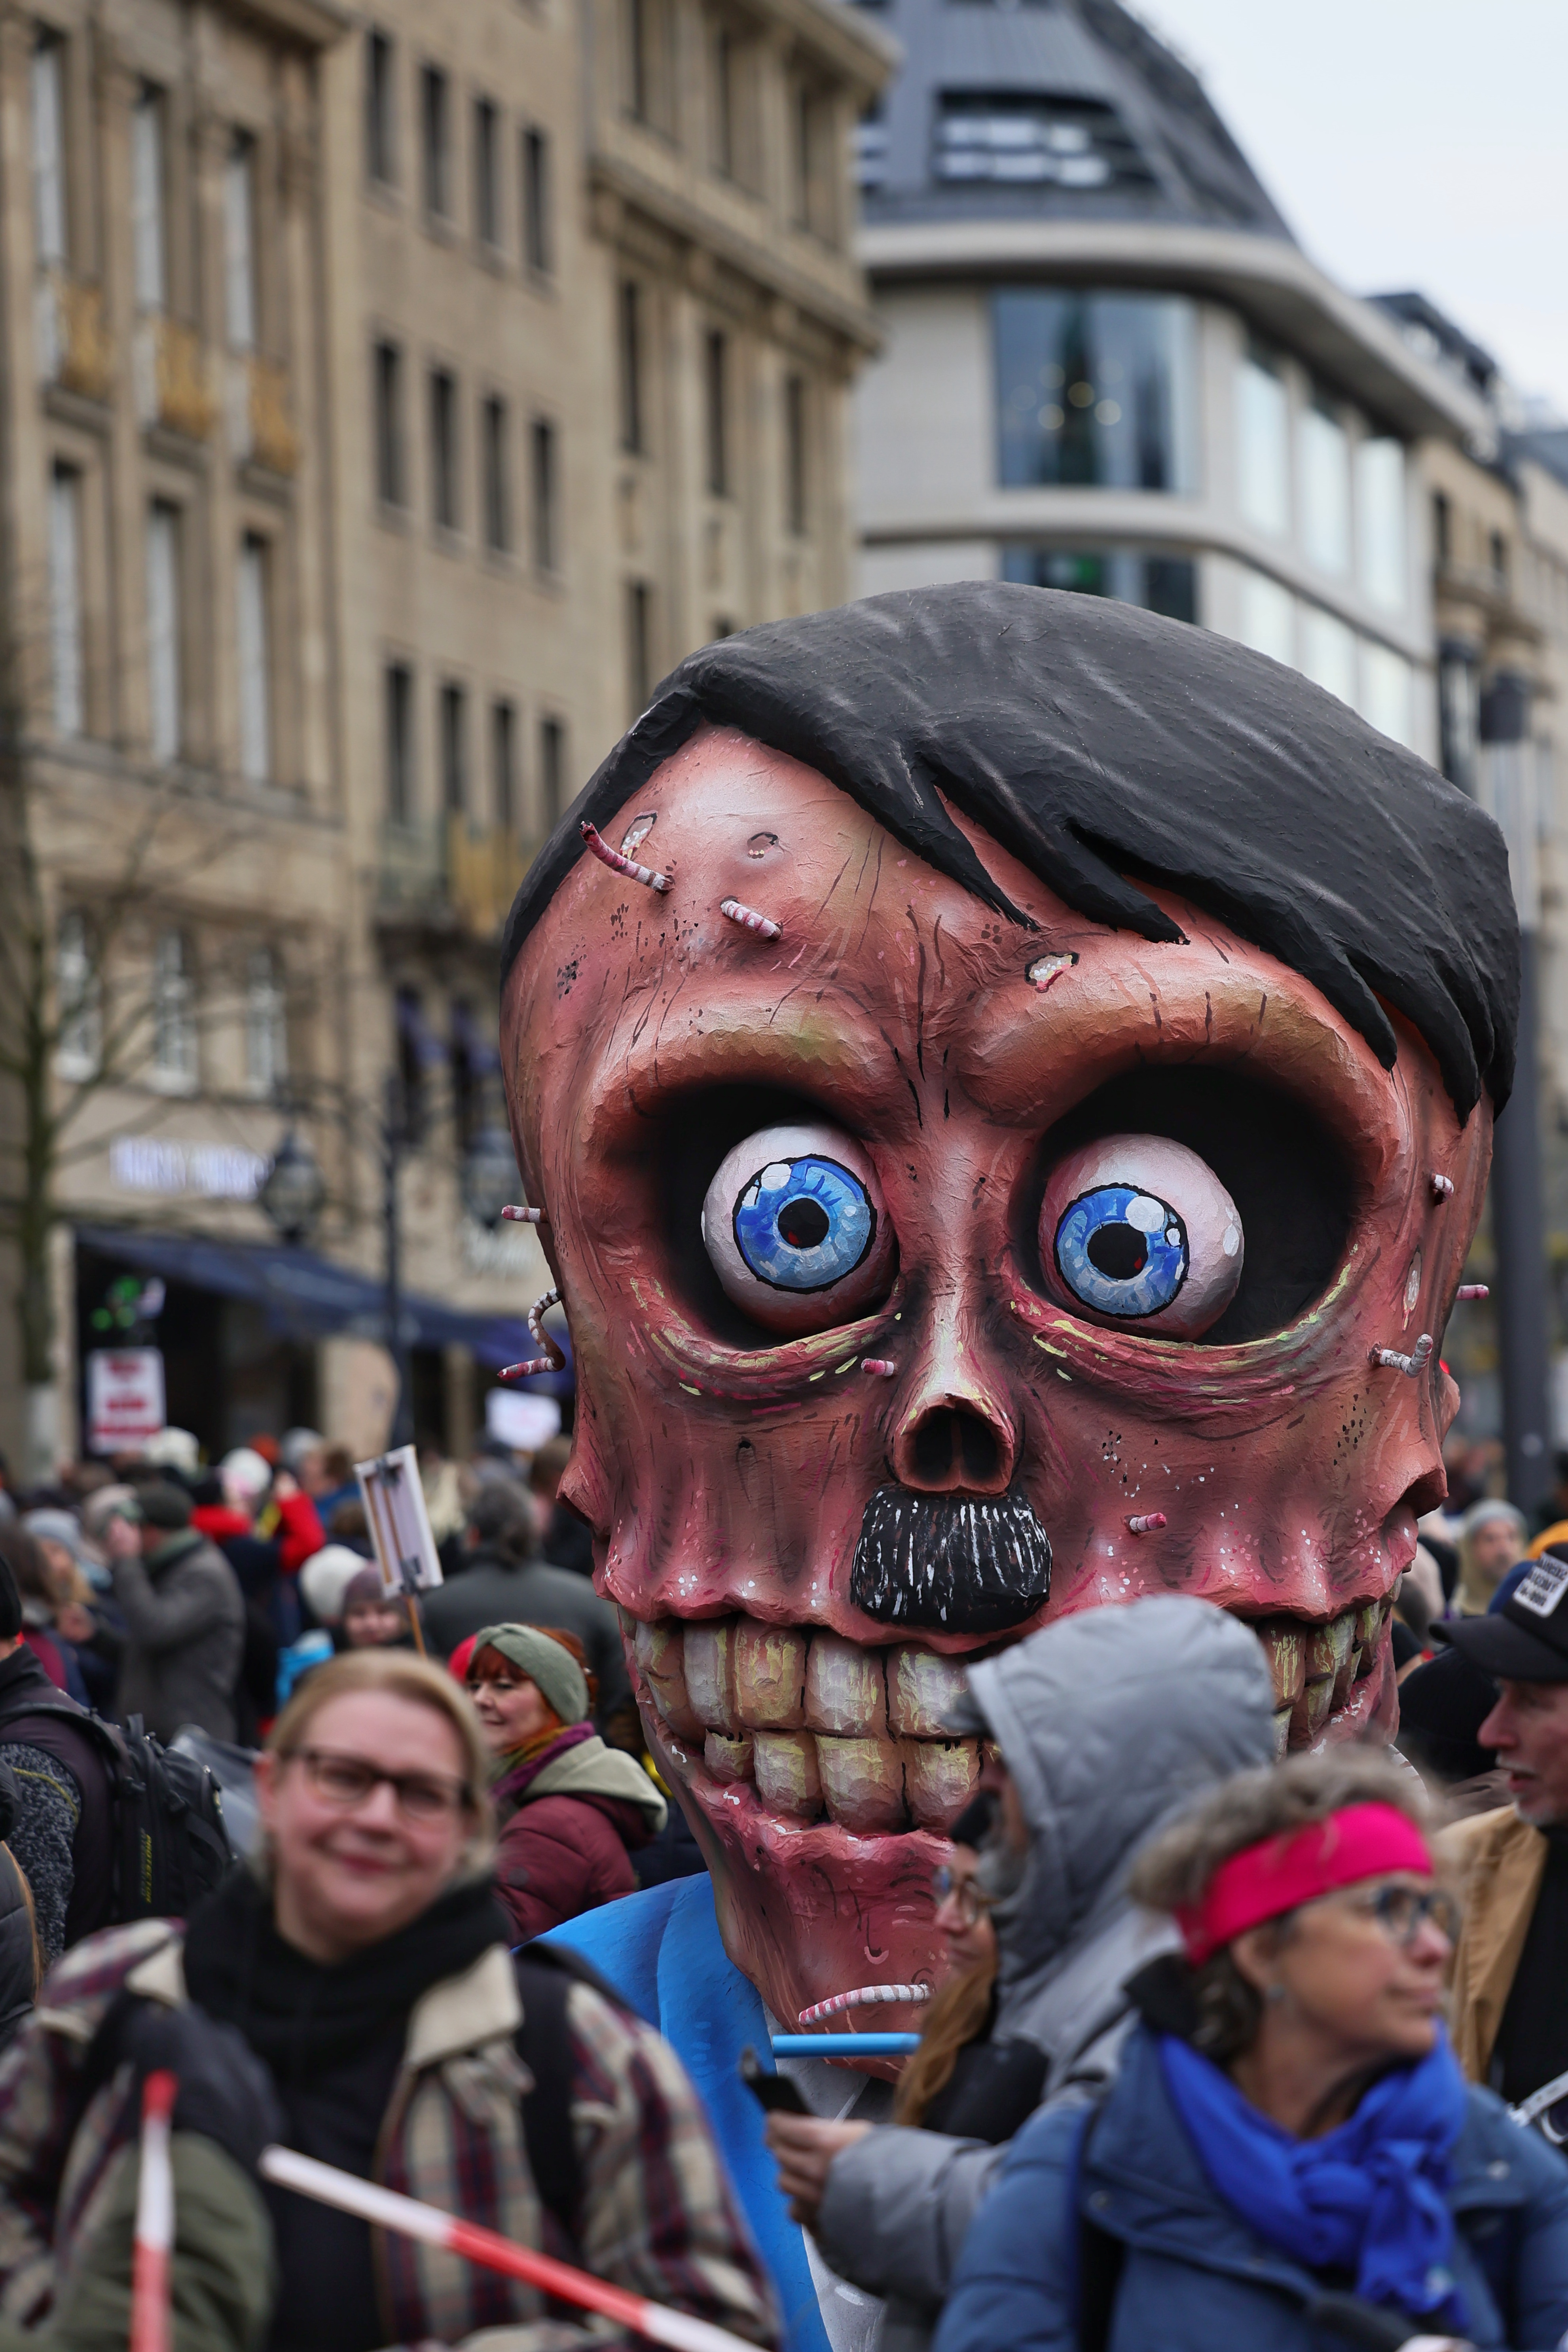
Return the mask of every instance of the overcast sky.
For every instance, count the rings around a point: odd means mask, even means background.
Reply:
[[[1522,393],[1543,395],[1568,418],[1568,0],[1132,0],[1138,13],[1201,74],[1209,95],[1305,248],[1333,276],[1357,292],[1420,289],[1499,359]]]

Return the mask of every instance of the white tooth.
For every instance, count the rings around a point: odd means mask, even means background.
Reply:
[[[951,1741],[908,1741],[904,1746],[905,1785],[910,1811],[919,1825],[945,1831],[968,1802],[979,1778],[978,1742],[972,1740]]]
[[[740,1719],[750,1727],[798,1730],[804,1724],[807,1644],[805,1636],[797,1631],[742,1619],[737,1624],[733,1653],[733,1682],[735,1703]]]
[[[925,1739],[942,1739],[947,1717],[966,1688],[963,1660],[942,1656],[921,1646],[900,1646],[889,1653],[888,1676],[889,1714],[891,1728],[897,1733]]]
[[[1306,1629],[1287,1620],[1275,1619],[1256,1626],[1271,1673],[1277,1706],[1290,1707],[1300,1695],[1305,1677]]]
[[[685,1627],[684,1666],[686,1686],[691,1705],[700,1720],[710,1728],[731,1733],[740,1726],[733,1701],[732,1666],[735,1626],[733,1620],[692,1622]]]
[[[805,1721],[811,1728],[834,1734],[880,1735],[887,1729],[886,1697],[882,1654],[833,1634],[818,1634],[811,1641],[805,1684]]]
[[[1293,1711],[1293,1706],[1288,1705],[1276,1709],[1273,1717],[1275,1731],[1277,1757],[1282,1759],[1287,1752]]]
[[[665,1619],[651,1624],[637,1622],[633,1643],[637,1664],[662,1719],[686,1738],[700,1738],[704,1727],[689,1702],[683,1670],[683,1629],[679,1621]]]
[[[902,1760],[899,1749],[891,1742],[866,1738],[819,1737],[816,1741],[818,1772],[829,1813],[843,1827],[864,1833],[897,1831],[905,1825]]]
[[[731,1738],[710,1730],[705,1738],[703,1760],[709,1773],[721,1781],[738,1781],[751,1778],[752,1759],[752,1743],[750,1738]]]
[[[760,1799],[771,1809],[796,1818],[811,1820],[822,1811],[823,1798],[815,1738],[807,1732],[791,1730],[763,1730],[755,1734],[752,1744],[754,1776]]]

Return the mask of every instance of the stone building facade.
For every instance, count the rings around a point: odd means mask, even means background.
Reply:
[[[374,1440],[390,1393],[381,1302],[387,1134],[395,1138],[405,1349],[420,1426],[464,1444],[503,1341],[544,1281],[531,1234],[481,1225],[466,1209],[463,1174],[499,1116],[494,1013],[499,926],[529,857],[666,667],[710,635],[852,592],[848,386],[878,336],[852,249],[851,128],[889,70],[886,39],[830,0],[393,0],[352,15],[331,0],[0,0],[5,645],[26,720],[3,780],[38,853],[38,921],[50,1029],[41,1098],[0,1067],[1,1196],[45,1120],[73,1115],[51,1169],[47,1361],[27,1436],[13,1318],[0,1318],[0,1444],[12,1453],[77,1443],[84,1354],[111,1340],[153,1339],[165,1354],[171,1414],[216,1448],[300,1418]],[[257,1192],[286,1137],[321,1172],[317,1212],[280,1240]]]

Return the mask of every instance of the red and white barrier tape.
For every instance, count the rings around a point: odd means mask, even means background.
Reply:
[[[171,2352],[173,2338],[171,2316],[171,2268],[174,2232],[174,2197],[171,2149],[171,2120],[178,2083],[173,2072],[161,2070],[149,2074],[143,2086],[138,2192],[134,2223],[130,2352]]]

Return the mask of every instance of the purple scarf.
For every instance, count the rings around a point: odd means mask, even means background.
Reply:
[[[499,1811],[513,1811],[524,1800],[526,1791],[545,1766],[571,1748],[597,1735],[590,1720],[568,1727],[542,1750],[510,1767],[493,1788],[492,1796]]]

